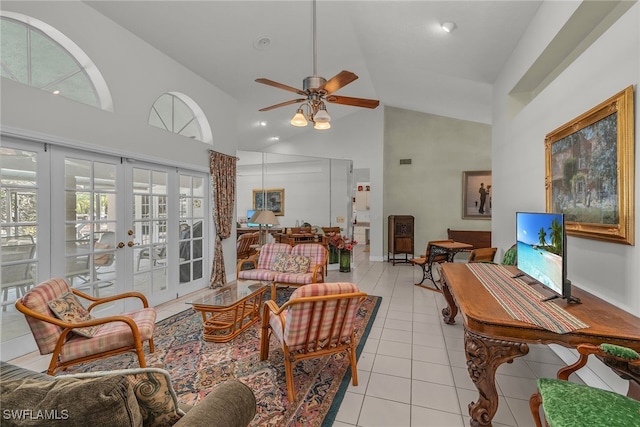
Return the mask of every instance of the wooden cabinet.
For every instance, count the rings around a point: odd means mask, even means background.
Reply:
[[[390,215],[388,218],[388,261],[392,261],[394,266],[396,262],[409,262],[409,255],[413,258],[414,250],[414,217],[409,215]],[[404,259],[396,260],[396,254],[403,254],[405,255]]]

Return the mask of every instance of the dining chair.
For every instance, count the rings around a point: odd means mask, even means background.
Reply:
[[[467,262],[489,262],[489,263],[493,262],[497,250],[496,246],[491,248],[479,248],[471,250],[468,257]]]
[[[294,381],[293,366],[298,361],[327,356],[344,352],[348,358],[351,369],[352,381],[353,386],[358,386],[355,332],[355,321],[358,309],[368,294],[360,291],[355,284],[346,282],[340,283],[316,283],[303,286],[295,290],[288,301],[280,307],[272,300],[266,301],[263,309],[260,360],[267,360],[269,356],[270,336],[275,337],[284,354],[285,371],[288,401],[294,402],[296,393]]]
[[[551,427],[594,426],[621,427],[640,426],[640,357],[637,352],[629,348],[608,344],[595,345],[591,344],[582,344],[577,347],[579,359],[573,364],[559,370],[556,379],[542,378],[537,379],[537,391],[530,397],[530,408],[536,427],[542,427],[540,408],[542,406],[546,425]],[[629,380],[629,391],[627,396],[610,391],[569,381],[570,375],[585,366],[590,355],[595,355],[622,378]]]

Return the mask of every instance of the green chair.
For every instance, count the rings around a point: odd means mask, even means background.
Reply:
[[[541,427],[542,425],[539,407],[542,405],[547,427],[587,427],[591,426],[622,427],[640,427],[640,358],[637,352],[629,348],[608,344],[597,345],[583,344],[577,347],[580,357],[577,362],[558,371],[557,379],[541,378],[537,380],[538,391],[530,397],[530,407],[536,426]],[[621,377],[630,380],[629,392],[627,396],[593,387],[568,381],[569,375],[586,365],[588,356],[595,355]]]

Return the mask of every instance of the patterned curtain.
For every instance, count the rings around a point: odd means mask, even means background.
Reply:
[[[210,287],[214,288],[223,286],[226,282],[226,278],[222,245],[222,240],[230,237],[233,222],[233,213],[235,204],[236,184],[236,157],[212,151],[210,153],[210,169],[213,185],[213,218],[216,230],[216,234],[215,249],[211,274]]]

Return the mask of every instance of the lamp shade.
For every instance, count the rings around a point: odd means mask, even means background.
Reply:
[[[293,117],[290,122],[290,124],[294,126],[303,127],[307,125],[307,121],[301,108],[299,108],[296,113]]]
[[[264,225],[280,225],[273,211],[269,210],[257,210],[252,217],[247,221],[250,223]]]
[[[331,118],[324,107],[324,105],[321,105],[320,108],[314,116],[313,118],[314,122],[319,123],[321,123],[330,122]]]
[[[314,129],[320,130],[324,130],[332,128],[330,122],[315,122],[314,125]]]

